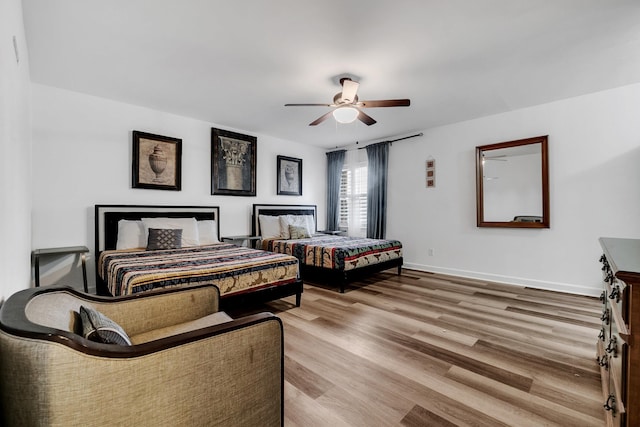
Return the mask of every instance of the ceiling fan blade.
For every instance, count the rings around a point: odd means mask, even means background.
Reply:
[[[329,112],[325,114],[309,124],[309,126],[315,126],[323,122],[329,118],[332,115],[333,111],[329,111]]]
[[[376,120],[361,111],[359,111],[358,117],[357,117],[360,121],[369,126],[370,126],[376,123]]]
[[[393,107],[410,106],[410,99],[395,99],[393,100],[381,100],[359,101],[358,106],[363,108],[386,107]]]
[[[324,104],[316,103],[305,103],[303,104],[285,104],[285,106],[321,106],[330,107],[334,106],[333,104],[329,104],[323,103]]]
[[[343,79],[342,84],[343,88],[341,98],[344,103],[353,103],[356,99],[356,94],[360,83],[350,80],[352,79]]]

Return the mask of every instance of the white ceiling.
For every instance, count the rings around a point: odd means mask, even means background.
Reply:
[[[640,0],[368,0],[22,0],[32,81],[212,122],[216,125],[329,148],[359,141],[367,142],[398,137],[433,127],[620,86],[640,82]],[[411,107],[373,108],[364,111],[379,122],[369,128],[361,123],[338,125],[332,119],[312,128],[308,124],[329,110],[325,107],[284,107],[285,103],[330,103],[340,88],[337,77],[347,73],[360,80],[360,100],[411,98]]]

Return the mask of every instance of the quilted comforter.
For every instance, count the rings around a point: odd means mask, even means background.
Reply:
[[[402,242],[395,240],[387,240],[325,235],[327,236],[316,236],[305,239],[284,240],[274,239],[263,240],[263,249],[273,252],[295,256],[303,265],[346,271],[403,257],[402,256]]]
[[[221,296],[249,291],[276,285],[295,282],[299,278],[298,261],[296,257],[222,243],[213,245],[154,251],[138,250],[113,250],[105,251],[100,254],[98,265],[98,275],[106,283],[110,293],[114,296],[131,294],[164,287],[209,283],[215,284],[220,290]]]

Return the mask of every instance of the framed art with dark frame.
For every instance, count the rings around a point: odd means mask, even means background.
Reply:
[[[277,195],[302,195],[302,159],[293,158],[279,155],[277,158]]]
[[[219,129],[212,128],[211,139],[211,171],[211,195],[256,196],[256,149],[257,141],[256,137]]]
[[[132,184],[133,188],[155,189],[181,191],[181,165],[182,143],[181,139],[137,131],[133,131],[132,137],[133,143]]]

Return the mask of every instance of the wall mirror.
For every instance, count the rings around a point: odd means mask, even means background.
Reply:
[[[547,135],[531,138],[476,147],[477,222],[477,227],[532,228],[546,228],[550,226]]]

